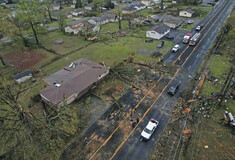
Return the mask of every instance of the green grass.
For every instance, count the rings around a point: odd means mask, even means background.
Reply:
[[[111,32],[115,32],[119,31],[119,29],[118,22],[114,23],[108,23],[101,26],[101,33]],[[128,27],[128,21],[124,20],[122,20],[121,23],[122,30],[126,30]]]
[[[144,10],[137,11],[136,14],[137,16],[146,17],[150,15],[153,15],[154,13],[154,9],[142,9]]]
[[[200,92],[200,95],[209,97],[212,96],[211,93],[219,93],[221,88],[222,87],[218,84],[214,85],[210,82],[209,81],[205,81],[202,88]]]
[[[79,48],[91,42],[87,41],[85,41],[83,37],[79,37],[71,35],[72,36],[66,35],[64,35],[61,31],[57,30],[59,31],[50,32],[49,34],[40,36],[40,40],[43,46],[44,46],[49,49],[51,49],[62,55]],[[64,43],[60,45],[54,43],[55,40],[59,40],[57,39],[63,39]]]
[[[158,42],[154,40],[154,43],[146,43],[145,44],[144,39],[140,38],[128,37],[122,37],[118,39],[118,41],[110,43],[110,45],[106,45],[102,43],[98,42],[91,45],[66,57],[56,61],[53,63],[44,68],[44,72],[49,74],[54,72],[60,69],[71,62],[75,60],[83,57],[91,60],[95,62],[97,62],[104,61],[107,66],[111,66],[115,63],[119,62],[128,57],[128,55],[133,55],[135,51],[139,50],[140,49],[146,49],[153,50],[156,46]],[[142,59],[149,60],[155,60],[151,58],[143,56],[135,56],[136,60],[144,60]]]
[[[177,29],[181,30],[185,30],[190,31],[194,26],[195,28],[196,24],[188,24],[183,26]]]
[[[213,56],[212,60],[210,64],[209,69],[213,76],[218,77],[218,78],[222,76],[224,74],[229,72],[230,68],[230,63],[228,62],[228,58],[225,56]]]

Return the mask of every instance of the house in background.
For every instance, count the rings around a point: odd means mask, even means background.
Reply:
[[[25,71],[18,73],[12,77],[16,80],[14,81],[18,81],[16,82],[21,83],[27,80],[28,79],[32,78],[32,71],[30,70],[25,70]]]
[[[84,15],[87,11],[88,10],[81,8],[77,8],[79,9],[76,9],[70,13],[74,16],[77,16]]]
[[[154,4],[152,0],[141,0],[141,3],[145,5],[146,6],[150,6]]]
[[[138,10],[132,7],[126,7],[128,8],[124,8],[122,11],[122,14],[132,14],[136,12]]]
[[[95,9],[95,5],[92,3],[87,4],[84,8],[87,10],[90,10],[91,11]]]
[[[52,10],[57,11],[61,9],[59,4],[52,4],[51,7]]]
[[[61,10],[57,10],[59,11],[53,11],[51,14],[52,19],[57,20],[58,20],[60,15],[63,15],[67,18],[72,18],[72,14],[68,12]]]
[[[174,29],[178,27],[182,24],[182,21],[181,20],[171,19],[169,20],[164,21],[164,24],[170,27],[170,28],[174,28]]]
[[[156,26],[155,26],[151,28],[147,31],[146,32],[146,37],[156,39],[160,40],[158,39],[160,39],[164,36],[170,32],[170,27],[167,27],[169,26],[162,24],[164,25]]]
[[[136,10],[141,10],[146,8],[146,5],[141,3],[136,5],[132,8],[138,9]]]
[[[91,19],[87,21],[90,23],[96,25],[101,25],[111,22],[117,22],[118,20],[116,16],[112,14],[105,14],[100,17],[94,17]]]
[[[85,94],[92,88],[96,86],[109,72],[109,68],[105,66],[95,63],[86,59],[79,59],[48,77],[47,76],[44,80],[49,86],[40,92],[40,95],[43,101],[44,102],[48,105],[52,107],[55,106],[61,106],[65,104],[69,104],[73,102],[75,100],[81,97]]]
[[[183,10],[179,12],[179,16],[184,17],[188,17],[189,18],[193,16],[194,16],[195,13],[196,12],[191,9],[185,9],[187,10]]]

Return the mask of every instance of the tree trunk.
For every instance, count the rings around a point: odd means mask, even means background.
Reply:
[[[161,10],[163,10],[163,0],[161,0]]]
[[[7,66],[6,65],[1,55],[0,58],[0,59],[3,66]]]
[[[32,22],[30,22],[31,27],[33,31],[35,39],[37,44],[39,44],[39,42],[36,31],[35,32],[34,24],[33,26]]]
[[[119,29],[120,30],[122,30],[121,23],[121,11],[119,11],[118,16]]]
[[[48,7],[47,9],[50,20],[52,23],[53,20],[51,16],[50,8]]]

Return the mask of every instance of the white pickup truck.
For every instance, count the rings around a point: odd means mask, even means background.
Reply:
[[[145,140],[149,140],[151,136],[157,127],[159,123],[158,121],[152,118],[148,123],[147,125],[141,133],[140,141]]]

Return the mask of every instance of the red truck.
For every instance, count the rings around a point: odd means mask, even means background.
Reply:
[[[182,42],[186,44],[188,43],[192,35],[192,33],[186,33],[188,34],[183,37],[183,41]]]

